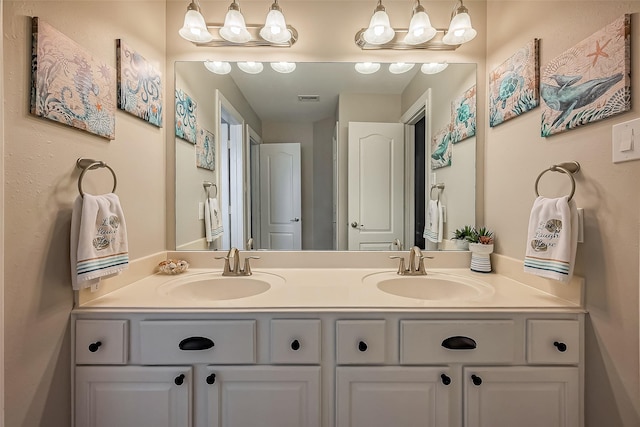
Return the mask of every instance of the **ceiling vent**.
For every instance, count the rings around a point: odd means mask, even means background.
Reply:
[[[319,95],[298,95],[298,101],[301,102],[319,102],[320,98]]]

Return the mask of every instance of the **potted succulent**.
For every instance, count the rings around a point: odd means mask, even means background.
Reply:
[[[478,229],[474,228],[471,233],[471,236],[468,238],[469,242],[469,249],[472,253],[471,262],[471,270],[478,272],[488,273],[492,271],[490,255],[493,252],[494,236],[493,232],[485,227],[482,227]]]
[[[469,250],[469,239],[471,238],[473,230],[469,225],[454,230],[452,240],[455,240],[456,248],[463,250]]]

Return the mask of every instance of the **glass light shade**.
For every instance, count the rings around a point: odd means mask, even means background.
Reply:
[[[178,32],[181,37],[189,41],[199,43],[205,43],[213,40],[213,36],[209,33],[204,18],[198,10],[192,9],[191,4],[185,15],[183,27]]]
[[[421,72],[425,74],[436,74],[444,70],[448,67],[448,63],[444,62],[446,63],[426,63],[421,66]]]
[[[380,64],[378,63],[365,62],[363,63],[356,63],[355,66],[356,71],[362,74],[371,74],[377,72],[380,68]]]
[[[222,75],[227,74],[231,71],[231,66],[229,62],[221,61],[205,61],[204,66],[211,72]]]
[[[247,29],[244,18],[240,11],[235,9],[230,8],[225,17],[224,26],[219,31],[220,36],[226,40],[235,43],[247,43],[251,38],[250,34]]]
[[[295,63],[287,62],[276,62],[274,63],[270,63],[271,68],[277,72],[282,73],[289,73],[293,72],[296,68],[296,64]]]
[[[449,28],[442,40],[444,44],[453,45],[462,44],[470,41],[477,36],[477,31],[472,26],[470,17],[465,8],[463,7],[458,9],[458,13],[452,18]]]
[[[423,11],[416,11],[412,16],[407,34],[404,39],[404,42],[408,44],[413,45],[424,43],[432,39],[436,33],[436,29],[432,26],[428,15]]]
[[[256,62],[250,61],[248,62],[238,62],[237,64],[240,69],[244,72],[250,74],[257,74],[263,71],[263,64],[260,62]]]
[[[384,9],[382,10],[377,10],[372,17],[368,29],[363,33],[363,37],[366,42],[375,45],[379,45],[384,44],[392,40],[395,35],[395,31],[391,27],[389,18]]]
[[[268,13],[264,27],[261,29],[259,33],[262,38],[273,43],[287,43],[291,38],[291,32],[286,28],[286,24],[284,16],[280,10],[272,8]]]
[[[401,74],[409,71],[413,68],[415,64],[411,63],[404,63],[398,62],[400,63],[393,63],[389,65],[389,71],[393,74]]]

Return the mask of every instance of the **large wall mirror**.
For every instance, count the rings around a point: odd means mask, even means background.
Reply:
[[[465,108],[475,111],[476,64],[449,64],[445,70],[435,74],[424,74],[419,63],[402,74],[388,64],[381,64],[379,71],[369,74],[358,73],[354,63],[298,63],[292,72],[284,73],[264,62],[260,73],[242,71],[240,63],[228,63],[226,75],[215,73],[202,62],[187,61],[175,63],[176,90],[182,99],[176,111],[195,116],[196,143],[176,136],[176,250],[225,250],[231,247],[276,250],[393,250],[417,245],[429,250],[454,250],[458,248],[451,239],[454,229],[475,224],[476,177],[476,141],[473,135],[453,144],[449,137],[457,106],[466,103]],[[424,238],[430,200],[440,200],[442,228],[439,243]],[[475,118],[468,129],[475,130]]]

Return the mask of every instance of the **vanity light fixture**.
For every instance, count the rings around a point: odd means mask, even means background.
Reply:
[[[294,71],[296,68],[296,64],[291,62],[273,62],[271,63],[270,64],[271,68],[277,72],[287,74],[285,73],[290,73]]]
[[[462,44],[470,41],[478,34],[472,26],[468,10],[463,4],[463,0],[456,0],[448,29],[433,27],[429,17],[419,0],[415,0],[415,4],[410,22],[409,28],[395,28],[391,27],[389,18],[381,0],[379,0],[373,16],[368,27],[358,31],[355,36],[355,43],[362,49],[397,49],[401,50],[412,49],[418,49],[450,51],[455,50]]]
[[[421,66],[421,72],[425,74],[435,74],[439,73],[443,71],[448,67],[448,63],[444,62],[440,63],[435,62],[431,63],[426,63]]]
[[[180,36],[198,46],[205,47],[236,46],[263,46],[290,47],[297,41],[298,35],[297,30],[286,23],[284,16],[277,0],[273,0],[264,24],[260,25],[246,23],[237,0],[232,0],[225,17],[224,24],[206,23],[200,8],[199,0],[191,0],[186,13],[183,27],[179,31]]]
[[[380,69],[380,63],[364,62],[362,63],[356,63],[355,66],[356,71],[362,74],[372,74],[376,72]]]
[[[229,62],[223,61],[212,61],[208,60],[204,62],[204,66],[211,72],[221,75],[228,74],[231,70],[231,66]]]
[[[411,63],[407,63],[399,62],[397,63],[393,63],[389,64],[389,71],[393,74],[401,74],[409,71],[414,68],[415,64]]]
[[[247,62],[238,62],[237,64],[240,69],[246,73],[251,74],[258,74],[262,72],[263,70],[263,64],[260,62],[249,61]]]

